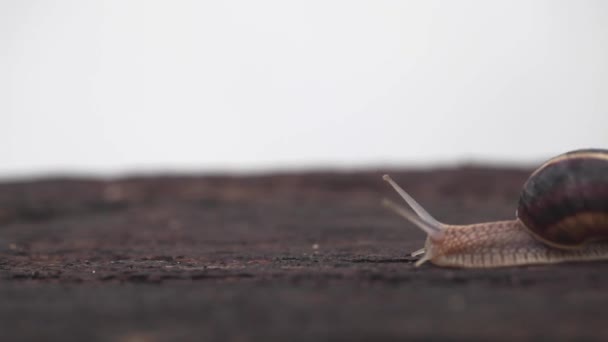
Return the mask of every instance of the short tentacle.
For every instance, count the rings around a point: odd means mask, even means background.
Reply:
[[[410,254],[412,257],[416,257],[422,255],[424,255],[426,253],[426,249],[425,248],[421,248],[421,249],[415,251]]]
[[[429,256],[425,254],[423,257],[418,260],[415,264],[416,267],[418,267],[425,263],[426,262],[431,260],[430,256]]]

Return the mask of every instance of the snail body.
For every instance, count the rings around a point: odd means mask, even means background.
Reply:
[[[388,200],[383,203],[423,230],[428,234],[424,248],[412,255],[422,255],[416,265],[420,265],[427,261],[439,266],[483,268],[598,260],[608,260],[608,150],[596,149],[584,149],[565,153],[549,160],[534,171],[523,186],[514,220],[481,223],[468,225],[449,225],[437,221],[419,204],[387,175],[383,177],[403,198],[413,211],[407,209]]]

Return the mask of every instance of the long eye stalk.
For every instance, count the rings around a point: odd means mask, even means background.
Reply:
[[[443,224],[438,221],[434,218],[404,190],[387,175],[383,175],[383,179],[389,183],[405,201],[412,208],[413,212],[387,199],[383,199],[383,205],[389,208],[395,212],[420,228],[428,234],[433,239],[440,239],[443,235]]]

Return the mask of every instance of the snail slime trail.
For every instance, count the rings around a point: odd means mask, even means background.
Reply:
[[[438,266],[476,268],[487,268],[582,261],[608,260],[608,149],[583,149],[565,153],[550,159],[533,172],[523,186],[520,197],[515,219],[466,225],[448,225],[435,219],[388,175],[383,177],[407,203],[411,210],[387,199],[383,200],[384,205],[427,233],[427,238],[423,249],[413,252],[412,256],[421,256],[415,266],[419,266],[428,261]]]

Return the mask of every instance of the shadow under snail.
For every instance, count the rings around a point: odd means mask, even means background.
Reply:
[[[442,223],[435,219],[419,204],[387,175],[383,177],[403,198],[412,210],[385,199],[382,203],[423,230],[428,234],[424,248],[411,254],[420,257],[415,266],[421,265],[427,261],[439,266],[477,268],[484,268],[581,261],[608,260],[608,150],[598,149],[585,149],[564,153],[547,161],[534,171],[523,186],[515,219],[511,220],[464,225],[451,225]]]

